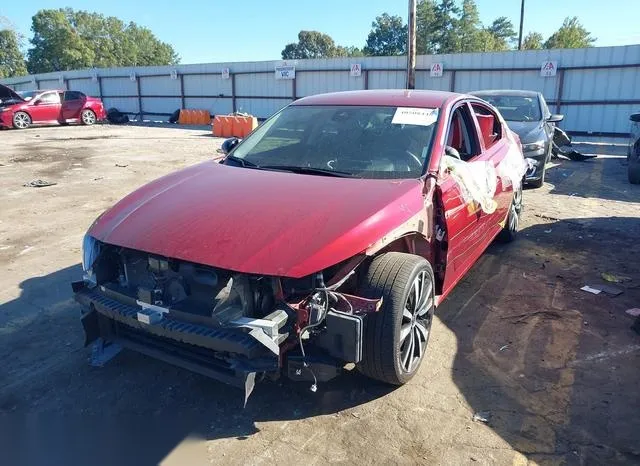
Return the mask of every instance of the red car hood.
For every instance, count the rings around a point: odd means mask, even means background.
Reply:
[[[423,209],[422,184],[417,180],[370,180],[306,175],[232,167],[209,161],[158,179],[130,194],[96,220],[88,233],[106,243],[240,272],[279,276],[302,277],[335,264],[365,250],[373,243]]]

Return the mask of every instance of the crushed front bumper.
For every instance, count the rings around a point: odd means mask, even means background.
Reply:
[[[84,282],[76,282],[72,284],[75,299],[83,306],[82,322],[85,333],[85,346],[97,341],[104,341],[137,351],[237,387],[244,388],[246,398],[251,392],[256,373],[263,372],[274,372],[280,370],[279,355],[270,350],[249,332],[233,328],[215,328],[200,323],[181,320],[169,315],[155,323],[144,323],[137,320],[140,307],[128,304],[104,294],[104,290],[87,287]]]

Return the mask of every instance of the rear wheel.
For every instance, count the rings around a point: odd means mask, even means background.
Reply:
[[[628,179],[630,183],[635,184],[640,184],[640,158],[635,156],[628,156]]]
[[[520,188],[514,192],[514,194],[505,225],[498,236],[498,240],[505,242],[511,242],[516,239],[519,226],[519,222],[523,207],[523,203],[522,188]]]
[[[14,128],[19,129],[26,129],[32,124],[32,120],[30,116],[25,112],[19,112],[15,113],[13,117],[13,124]]]
[[[81,121],[83,125],[92,125],[96,123],[97,117],[96,119],[96,115],[92,110],[86,109],[82,111],[81,116]]]
[[[361,287],[364,295],[371,298],[382,298],[382,305],[380,311],[368,315],[365,325],[363,360],[358,365],[359,370],[367,376],[390,384],[401,385],[409,381],[415,374],[424,358],[430,334],[435,308],[435,291],[433,271],[428,261],[421,257],[410,254],[391,252],[376,257],[372,260],[365,274],[362,278]]]

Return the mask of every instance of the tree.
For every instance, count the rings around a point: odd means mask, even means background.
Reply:
[[[491,25],[485,29],[495,37],[495,46],[494,50],[508,50],[517,37],[517,35],[514,29],[513,24],[507,17],[500,17],[495,19]]]
[[[525,50],[535,50],[543,48],[543,41],[544,39],[541,33],[535,32],[530,32],[523,38],[522,48]]]
[[[20,50],[20,42],[19,37],[13,29],[0,30],[0,78],[19,76],[26,75],[27,71],[23,54]]]
[[[436,5],[435,0],[421,0],[417,3],[416,14],[416,48],[417,54],[434,54],[437,50],[437,43],[435,23],[435,15]]]
[[[584,48],[591,47],[596,40],[582,25],[579,21],[577,17],[567,17],[560,28],[553,34],[552,34],[544,44],[544,48],[548,49],[561,48]]]
[[[442,0],[436,5],[434,13],[434,23],[436,52],[441,54],[448,53],[456,53],[460,48],[460,38],[458,32],[458,17],[460,11],[456,4],[455,0]]]
[[[326,34],[316,31],[303,31],[298,32],[298,43],[291,43],[286,45],[281,54],[283,59],[305,59],[326,58],[335,56],[336,50],[336,45],[333,39]]]
[[[480,37],[481,23],[479,18],[479,14],[477,6],[474,0],[463,0],[462,9],[460,17],[457,23],[457,27],[459,38],[459,46],[457,52],[475,52],[481,49]]]
[[[378,16],[372,24],[372,29],[369,33],[364,51],[365,55],[384,56],[401,55],[406,53],[407,37],[407,25],[403,25],[402,18],[398,16],[392,16],[387,13],[383,13],[382,15]]]
[[[94,67],[168,65],[179,63],[179,58],[170,44],[159,41],[151,31],[132,22],[127,24],[115,17],[106,17],[100,14],[66,8],[60,9],[39,10],[33,17],[31,29],[33,33],[32,46],[28,51],[28,68],[30,72],[37,73]]]
[[[345,46],[347,47],[340,46],[336,46],[335,57],[360,57],[364,56],[363,50],[357,47],[353,46]]]

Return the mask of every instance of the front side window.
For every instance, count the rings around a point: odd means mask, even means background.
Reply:
[[[428,161],[430,148],[439,109],[418,109],[399,107],[361,106],[301,106],[287,107],[267,121],[232,151],[233,159],[242,159],[246,166],[269,169],[281,167],[312,169],[335,172],[348,176],[367,178],[417,178],[421,176],[424,164]]]
[[[540,121],[542,118],[540,104],[536,96],[499,95],[482,95],[481,98],[491,104],[498,109],[506,121],[516,121],[520,122],[533,121]]]
[[[56,92],[51,92],[43,94],[38,100],[39,105],[47,104],[59,104],[60,102],[60,97],[58,93]]]

